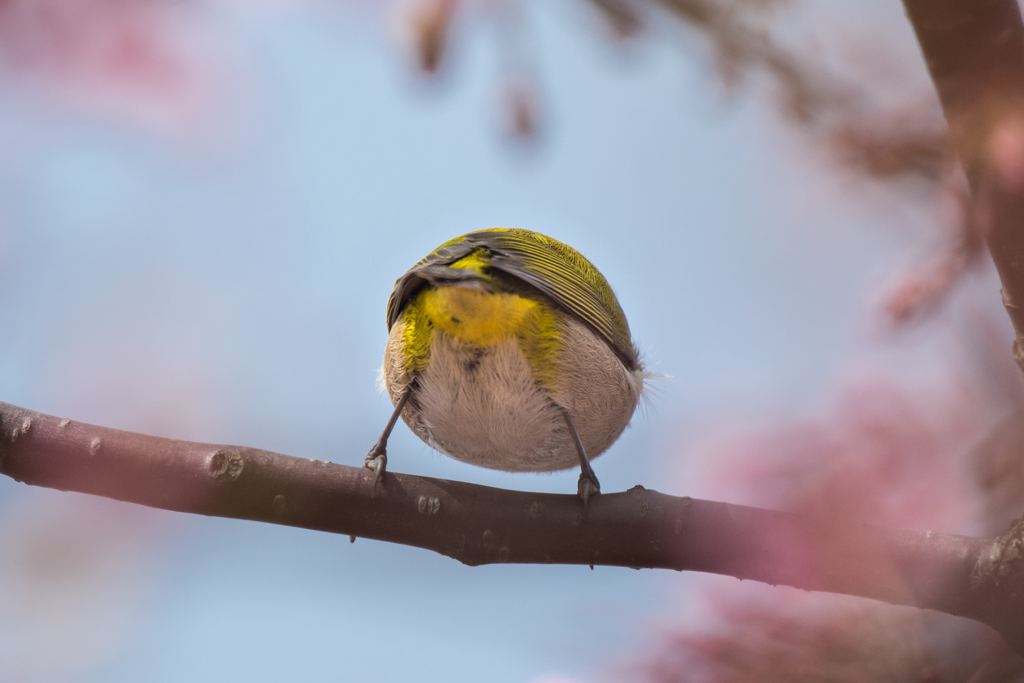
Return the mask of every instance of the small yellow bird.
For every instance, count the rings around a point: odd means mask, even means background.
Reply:
[[[586,258],[564,243],[530,230],[497,228],[469,233],[441,245],[397,280],[386,309],[389,336],[384,355],[383,380],[395,410],[376,445],[367,454],[364,465],[376,471],[375,486],[386,470],[386,442],[400,414],[411,430],[433,448],[460,461],[500,470],[543,472],[582,467],[577,491],[585,504],[601,488],[589,460],[603,453],[626,428],[642,395],[646,376],[620,305],[604,277]]]

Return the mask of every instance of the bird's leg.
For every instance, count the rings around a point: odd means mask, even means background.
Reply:
[[[571,412],[566,408],[558,406],[566,422],[580,460],[581,472],[578,482],[578,494],[583,501],[585,510],[591,496],[595,495],[600,493],[600,484],[586,454],[583,444],[574,423]]]
[[[409,384],[404,390],[397,403],[394,410],[379,439],[366,456],[364,462],[364,466],[375,471],[373,487],[374,493],[385,472],[387,461],[386,448],[388,439],[404,407],[412,393],[412,388]]]

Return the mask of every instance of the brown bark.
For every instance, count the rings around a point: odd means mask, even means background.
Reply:
[[[594,497],[585,513],[578,496],[520,492],[389,472],[375,492],[371,470],[286,456],[257,449],[172,440],[88,425],[0,403],[0,472],[28,484],[87,493],[169,510],[260,521],[387,541],[433,550],[469,565],[503,562],[602,565],[710,572],[806,589],[843,593],[966,616],[996,626],[1019,652],[1024,652],[1024,609],[1019,609],[1021,598],[1022,528],[999,540],[887,529],[843,521],[819,519],[723,503],[668,496],[641,487]]]
[[[982,230],[1003,285],[1003,300],[1015,330],[1014,357],[1024,371],[1024,26],[1016,0],[903,0],[920,45],[950,129],[955,150],[964,167],[974,197],[978,226]]]

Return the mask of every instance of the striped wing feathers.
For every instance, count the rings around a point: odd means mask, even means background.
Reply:
[[[638,353],[632,343],[630,331],[624,314],[613,292],[604,277],[589,261],[573,248],[559,241],[529,230],[499,228],[470,233],[447,242],[415,265],[398,280],[388,304],[388,326],[391,327],[414,292],[427,280],[435,280],[428,271],[433,267],[446,265],[458,260],[482,246],[490,251],[490,266],[535,287],[568,312],[589,326],[608,343],[629,370],[636,370],[639,366]]]

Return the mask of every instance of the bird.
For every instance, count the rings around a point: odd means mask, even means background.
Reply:
[[[612,445],[626,428],[643,395],[646,373],[617,297],[600,271],[574,248],[547,235],[521,228],[493,228],[471,232],[447,241],[410,268],[396,282],[387,304],[388,335],[380,379],[395,409],[382,434],[366,456],[363,464],[375,472],[373,492],[387,470],[387,441],[399,417],[430,447],[455,459],[487,468],[513,472],[548,472],[580,467],[577,493],[585,508],[601,488],[590,462]]]

